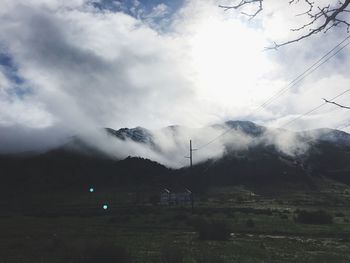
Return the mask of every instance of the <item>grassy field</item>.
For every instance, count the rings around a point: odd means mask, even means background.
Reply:
[[[205,193],[197,194],[194,211],[189,207],[165,207],[148,203],[150,192],[136,193],[128,191],[104,191],[91,194],[87,192],[44,195],[38,194],[28,197],[26,202],[14,199],[1,201],[2,211],[0,218],[0,263],[23,262],[48,262],[170,262],[271,262],[350,262],[350,195],[346,186],[311,192],[298,192],[278,194],[255,194],[242,187],[217,188]],[[301,211],[317,211],[321,209],[331,217],[331,222],[326,223],[297,221]],[[218,237],[211,232],[204,239],[200,232],[212,228],[214,233],[225,233]],[[103,204],[109,204],[107,211],[102,209]]]

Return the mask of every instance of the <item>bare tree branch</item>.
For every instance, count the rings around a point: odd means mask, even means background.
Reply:
[[[248,4],[252,4],[257,3],[259,4],[258,9],[252,14],[248,14],[244,12],[240,12],[243,14],[250,17],[250,19],[254,18],[255,16],[263,10],[263,0],[241,0],[238,4],[230,6],[219,5],[219,7],[224,9],[226,11],[232,9],[239,9],[244,6]]]
[[[328,99],[323,98],[323,100],[327,103],[333,104],[339,107],[347,109],[350,109],[350,107],[346,106],[344,106],[335,102],[327,100]]]
[[[300,2],[306,3],[308,9],[304,12],[296,15],[299,16],[305,16],[310,20],[302,26],[291,29],[291,31],[297,32],[301,32],[301,35],[293,39],[284,42],[278,43],[274,42],[273,46],[265,48],[268,49],[277,49],[280,47],[293,43],[297,42],[321,32],[326,33],[333,28],[339,26],[344,26],[349,34],[350,30],[350,22],[341,14],[345,14],[350,13],[350,10],[346,9],[350,6],[350,0],[340,1],[332,5],[330,4],[323,6],[316,6],[315,2],[310,0],[289,0],[288,2],[290,5],[295,4],[300,4]],[[249,19],[256,17],[263,9],[264,0],[240,0],[237,4],[227,5],[218,5],[225,10],[235,9],[237,10],[241,8],[241,13],[250,17]],[[253,14],[248,14],[242,10],[243,9],[247,7],[245,6],[258,3],[257,8]]]

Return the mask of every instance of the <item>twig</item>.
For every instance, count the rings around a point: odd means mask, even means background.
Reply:
[[[350,0],[340,1],[331,6],[330,4],[323,6],[316,6],[314,1],[309,0],[289,0],[288,4],[298,4],[301,2],[307,3],[308,8],[306,11],[296,15],[299,16],[306,16],[309,18],[309,22],[307,22],[303,25],[299,27],[290,30],[296,32],[296,31],[305,32],[298,37],[281,43],[274,42],[272,46],[264,48],[268,50],[273,49],[278,49],[278,48],[292,43],[299,42],[299,41],[321,32],[327,33],[331,29],[335,27],[343,25],[346,29],[349,34],[350,32],[350,22],[340,14],[346,14],[350,13],[350,10],[346,8],[350,7]],[[242,9],[241,14],[248,16],[250,20],[254,18],[263,10],[263,6],[264,0],[242,0],[235,2],[238,4],[226,5],[218,5],[226,11],[232,9]],[[244,12],[244,8],[251,4],[258,4],[257,10],[251,14]]]
[[[350,109],[350,107],[346,106],[344,106],[335,102],[327,100],[328,99],[323,98],[323,100],[327,103],[333,104],[339,107],[347,109]]]

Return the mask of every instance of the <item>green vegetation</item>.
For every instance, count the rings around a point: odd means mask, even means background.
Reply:
[[[298,209],[297,214],[296,218],[295,216],[295,221],[298,222],[306,224],[329,224],[333,223],[333,219],[332,215],[323,210],[313,211],[307,211],[303,210],[299,211]]]
[[[132,261],[131,256],[125,248],[116,246],[111,242],[93,242],[88,244],[82,252],[78,254],[77,263],[94,263],[98,262],[111,263],[131,263]]]
[[[198,233],[199,234],[199,238],[203,240],[228,240],[232,231],[230,227],[228,222],[226,220],[214,219],[206,219],[201,217],[197,217],[192,220],[192,224],[194,228]]]
[[[168,244],[161,248],[161,262],[164,263],[181,263],[185,262],[185,252],[182,248],[174,246]]]
[[[155,190],[133,192],[127,189],[97,191],[93,194],[81,192],[52,193],[51,195],[34,194],[28,198],[3,198],[0,202],[1,207],[6,207],[0,217],[0,262],[13,263],[27,262],[64,263],[110,262],[155,263],[176,262],[209,263],[251,262],[350,262],[350,196],[344,194],[344,189],[340,188],[309,192],[286,192],[282,194],[261,193],[253,194],[238,187],[226,187],[196,194],[194,211],[188,206],[167,206],[155,205]],[[105,202],[109,204],[109,209],[105,211],[101,206]]]
[[[248,219],[246,222],[246,226],[250,228],[253,228],[255,225],[254,221],[252,219]]]

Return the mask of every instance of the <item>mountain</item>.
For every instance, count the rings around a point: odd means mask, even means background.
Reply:
[[[267,130],[267,128],[256,124],[252,122],[248,121],[226,121],[223,125],[221,124],[213,125],[217,127],[220,126],[224,128],[228,128],[236,131],[240,131],[246,134],[254,137],[258,137],[263,135]]]
[[[289,133],[306,142],[327,142],[339,145],[350,146],[350,134],[339,130],[322,128],[322,129],[309,130],[300,132],[292,132],[285,130],[267,128],[249,121],[234,121],[230,120],[220,124],[216,124],[209,126],[210,128],[226,130],[229,130],[229,133],[239,132],[255,139],[266,135],[271,132],[278,133]],[[124,128],[117,130],[106,128],[107,133],[124,141],[129,140],[139,143],[153,145],[151,146],[156,146],[155,139],[152,131],[141,127],[134,128]],[[163,128],[163,131],[167,131],[175,137],[185,128],[178,125],[174,125]],[[197,132],[205,131],[208,127],[201,128]]]
[[[136,142],[139,143],[149,144],[154,145],[152,133],[148,130],[144,128],[140,127],[130,129],[126,128],[121,128],[123,129],[115,130],[110,128],[106,128],[104,129],[108,132],[107,133],[120,139],[124,141],[125,140],[131,140]]]
[[[322,129],[316,129],[297,133],[300,137],[310,141],[326,142],[334,144],[341,146],[350,146],[350,135],[347,133],[343,131],[332,129],[324,128],[320,128]]]
[[[345,183],[350,183],[350,134],[338,130],[326,129],[321,129],[299,132],[268,128],[251,122],[243,121],[228,121],[224,123],[198,129],[192,129],[179,126],[170,126],[156,132],[140,127],[130,129],[126,128],[116,130],[105,128],[105,135],[109,138],[125,143],[131,142],[149,151],[155,156],[168,156],[175,159],[173,155],[174,148],[167,148],[160,144],[159,134],[167,139],[167,144],[175,147],[181,147],[181,140],[187,132],[196,140],[196,136],[200,137],[209,130],[217,135],[224,131],[226,138],[220,142],[224,148],[222,155],[203,157],[198,161],[201,152],[194,152],[196,163],[191,171],[186,167],[176,170],[170,169],[155,161],[139,157],[117,158],[90,142],[77,136],[72,137],[68,143],[50,151],[34,155],[0,155],[0,175],[4,188],[13,189],[46,189],[51,191],[60,189],[86,187],[90,184],[99,185],[104,187],[157,186],[181,181],[193,188],[204,188],[216,185],[239,184],[249,184],[258,187],[270,187],[276,190],[286,189],[292,187],[315,187],[315,179],[320,178],[328,178]],[[215,134],[209,133],[210,138]],[[230,135],[237,136],[232,139]],[[111,139],[110,144],[115,143]]]

